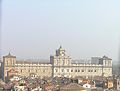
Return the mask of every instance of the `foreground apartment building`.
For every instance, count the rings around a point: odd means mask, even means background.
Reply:
[[[20,61],[16,61],[16,56],[12,56],[10,53],[6,56],[3,57],[2,68],[2,77],[5,81],[5,79],[15,75],[24,76],[31,76],[29,75],[33,74],[40,77],[40,78],[49,77],[57,77],[55,76],[62,77],[72,77],[72,78],[80,76],[87,77],[102,76],[109,77],[107,76],[112,76],[112,59],[108,58],[109,57],[104,56],[98,60],[95,60],[99,62],[95,63],[74,63],[69,55],[67,55],[66,51],[60,47],[57,51],[56,49],[56,54],[54,56],[50,56],[50,62],[48,63],[32,62]]]

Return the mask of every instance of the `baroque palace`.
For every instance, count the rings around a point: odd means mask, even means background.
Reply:
[[[15,75],[27,77],[31,75],[31,74],[35,74],[37,76],[42,78],[47,77],[57,77],[55,76],[62,77],[70,77],[72,78],[80,76],[87,77],[102,76],[109,77],[107,76],[112,76],[112,59],[108,58],[109,57],[103,56],[104,57],[97,59],[99,60],[93,60],[97,62],[97,63],[92,62],[90,63],[74,63],[69,55],[67,55],[66,51],[60,47],[57,51],[56,49],[56,54],[54,56],[50,56],[50,62],[48,63],[33,62],[23,61],[16,61],[16,56],[12,56],[10,53],[6,56],[3,57],[2,68],[2,77],[4,80],[9,78],[10,77]]]

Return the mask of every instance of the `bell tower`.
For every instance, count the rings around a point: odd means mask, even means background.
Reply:
[[[4,66],[9,66],[13,67],[15,65],[16,61],[16,56],[12,56],[10,52],[9,53],[8,55],[3,57],[3,60]]]
[[[50,57],[51,62],[53,65],[53,76],[52,74],[53,77],[57,76],[60,77],[65,76],[69,77],[70,75],[71,74],[67,71],[71,69],[67,66],[71,66],[71,58],[61,46],[60,45],[59,49],[56,50],[56,54],[55,55]],[[67,72],[67,73],[66,74],[66,72]]]
[[[2,75],[3,80],[5,80],[7,76],[7,72],[12,69],[15,69],[16,60],[16,56],[11,55],[11,54],[10,52],[7,56],[3,56],[3,65],[2,63],[3,70],[2,68],[3,72],[2,70],[3,74],[3,77]]]

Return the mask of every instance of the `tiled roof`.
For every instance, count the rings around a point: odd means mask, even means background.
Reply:
[[[71,83],[69,84],[64,86],[59,89],[75,89],[73,90],[77,89],[81,90],[85,90],[86,89],[81,86],[75,83]]]

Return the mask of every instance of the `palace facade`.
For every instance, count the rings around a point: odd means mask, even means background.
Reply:
[[[97,61],[99,62],[95,63],[74,63],[71,58],[61,46],[57,51],[56,49],[56,54],[54,56],[50,56],[50,62],[48,63],[33,62],[21,61],[16,61],[16,56],[12,56],[10,53],[6,56],[3,57],[2,68],[2,77],[5,81],[5,79],[10,77],[14,75],[17,75],[27,77],[31,75],[31,74],[35,74],[37,76],[41,78],[48,77],[57,77],[55,76],[62,77],[72,77],[72,78],[80,76],[87,77],[102,76],[109,77],[107,76],[112,76],[112,59],[105,56],[96,60]]]

